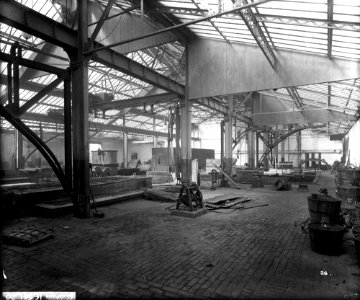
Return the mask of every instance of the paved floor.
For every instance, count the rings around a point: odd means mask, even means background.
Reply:
[[[70,216],[55,219],[35,218],[23,219],[8,225],[5,229],[31,223],[40,223],[54,227],[55,237],[30,248],[2,245],[2,262],[7,278],[4,282],[3,291],[75,291],[78,298],[179,298],[292,298],[310,298],[359,299],[360,289],[360,269],[356,262],[355,249],[349,232],[345,235],[344,254],[337,256],[326,256],[311,251],[308,235],[293,223],[308,219],[307,200],[308,192],[296,192],[296,186],[290,191],[276,192],[271,187],[238,190],[223,188],[213,191],[203,190],[205,199],[221,194],[238,192],[240,196],[247,196],[253,199],[246,206],[270,204],[253,208],[236,210],[230,213],[220,213],[210,212],[195,219],[169,215],[173,203],[152,201],[141,199],[100,208],[105,214],[105,218],[76,219]],[[323,176],[317,185],[309,185],[310,192],[317,192],[320,187],[327,186],[332,194],[334,190],[333,179]]]

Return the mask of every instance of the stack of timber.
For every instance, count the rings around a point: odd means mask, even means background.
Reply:
[[[245,184],[251,184],[253,188],[254,187],[264,187],[264,184],[260,175],[261,175],[257,169],[244,169],[236,168],[236,179],[235,177],[236,182],[239,182]]]
[[[336,172],[335,178],[335,182],[337,187],[337,192],[336,194],[339,199],[341,199],[341,209],[344,214],[348,214],[352,224],[360,223],[360,169],[346,168],[338,168]]]

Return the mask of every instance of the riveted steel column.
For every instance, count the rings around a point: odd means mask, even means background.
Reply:
[[[254,168],[255,166],[255,149],[254,145],[255,139],[255,135],[253,131],[249,131],[247,136],[248,154],[248,163],[250,168]]]
[[[176,173],[176,177],[179,178],[180,176],[181,169],[180,166],[180,131],[180,109],[178,105],[175,109],[175,113],[176,131],[176,138],[175,136],[176,144],[176,149],[175,153],[176,153],[175,161]]]
[[[69,186],[70,190],[72,186],[72,142],[71,140],[72,136],[71,132],[72,128],[71,115],[71,82],[69,77],[64,80],[64,138],[65,144],[64,148],[65,158],[65,175],[68,181]]]
[[[224,142],[225,126],[225,122],[223,119],[220,123],[220,168],[223,169],[224,169],[224,156],[225,158],[224,151]]]
[[[191,151],[191,114],[190,110],[189,89],[189,56],[188,45],[185,49],[186,53],[186,75],[185,96],[184,101],[181,106],[181,161],[182,179],[191,182],[191,158],[192,160]]]
[[[73,193],[74,215],[81,218],[85,218],[90,216],[90,186],[89,163],[89,136],[88,113],[89,109],[88,104],[88,59],[84,58],[85,44],[88,38],[87,13],[87,1],[78,0],[77,5],[79,14],[78,23],[77,52],[71,53],[72,75],[72,97],[73,101],[72,105],[73,111],[72,118],[73,116]]]
[[[231,176],[232,166],[232,146],[233,138],[232,134],[233,122],[233,106],[234,101],[233,96],[229,96],[228,99],[228,114],[225,121],[225,171],[227,174]]]
[[[154,131],[153,140],[153,148],[156,148],[157,146],[157,136],[155,135],[156,129],[156,119],[154,116],[153,121],[153,133]]]
[[[128,167],[128,136],[126,131],[124,130],[123,133],[123,167],[126,168]],[[123,119],[123,128],[125,129],[125,126],[126,118],[124,114]]]
[[[256,137],[255,135],[256,142],[255,140],[256,144],[255,159],[255,166],[258,167],[259,157],[259,132],[256,132]]]

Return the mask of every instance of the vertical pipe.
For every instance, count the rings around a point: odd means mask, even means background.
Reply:
[[[72,141],[71,128],[72,124],[71,119],[71,83],[69,78],[64,79],[64,138],[65,144],[64,148],[65,160],[65,176],[68,181],[70,191],[72,187]]]
[[[84,57],[85,45],[88,39],[88,26],[87,7],[88,1],[77,0],[78,14],[78,23],[77,52],[73,53],[68,53],[71,60],[73,74],[72,77],[72,98],[77,100],[72,102],[73,115],[72,113],[73,121],[73,191],[74,215],[81,218],[86,218],[90,216],[90,185],[89,162],[89,133],[88,116],[89,112],[88,101],[88,59]]]

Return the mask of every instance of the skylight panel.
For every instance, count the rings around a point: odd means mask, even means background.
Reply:
[[[307,38],[312,39],[323,40],[327,40],[327,35],[318,33],[310,34],[306,32],[297,31],[295,32],[290,30],[282,29],[277,29],[273,28],[270,30],[270,36],[273,37],[280,37],[280,36],[286,39],[289,38],[289,39],[294,38],[306,39]]]
[[[186,0],[182,1],[159,1],[160,4],[169,7],[174,7],[191,8],[196,8],[195,4],[191,1],[187,1]]]
[[[332,51],[332,52],[334,56],[337,56],[347,58],[356,59],[360,59],[360,55],[359,54],[355,54],[342,52],[335,50]]]
[[[348,14],[334,14],[333,17],[334,21],[341,21],[348,22],[359,23],[360,21],[360,15]]]
[[[304,7],[303,6],[301,10],[290,10],[282,8],[272,8],[270,9],[262,7],[264,6],[259,6],[258,9],[260,14],[271,15],[280,15],[284,17],[292,17],[320,19],[327,19],[327,9],[326,9],[319,11],[314,11],[308,10],[308,6]],[[275,2],[269,2],[272,3],[277,3]],[[280,2],[283,3],[287,3],[285,2]]]

